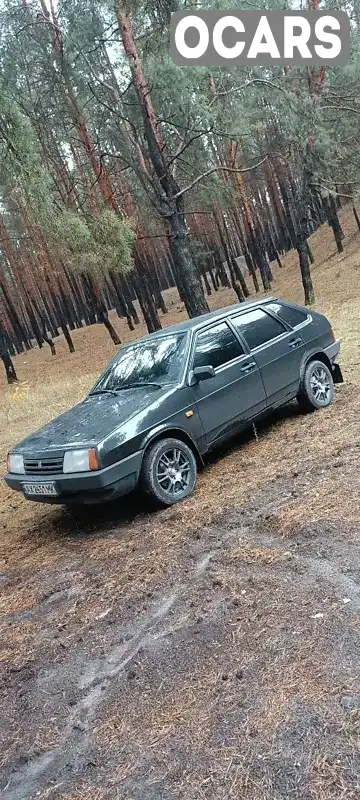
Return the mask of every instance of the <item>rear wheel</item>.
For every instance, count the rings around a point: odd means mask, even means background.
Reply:
[[[144,456],[141,475],[141,484],[146,493],[150,494],[157,502],[166,505],[171,505],[190,495],[195,485],[197,476],[197,468],[196,459],[190,447],[180,440],[169,438],[155,442],[146,452]]]
[[[299,405],[306,411],[311,411],[329,406],[333,402],[334,388],[333,378],[330,370],[326,364],[318,360],[313,360],[306,366],[298,397]]]

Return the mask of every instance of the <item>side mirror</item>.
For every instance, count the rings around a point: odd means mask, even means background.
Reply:
[[[189,384],[191,386],[193,386],[204,380],[206,380],[215,377],[215,372],[214,368],[210,365],[198,367],[191,371],[190,375]]]

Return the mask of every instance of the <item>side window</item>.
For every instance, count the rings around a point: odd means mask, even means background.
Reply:
[[[286,332],[286,328],[282,324],[261,309],[257,309],[231,318],[232,323],[242,335],[251,349],[253,349],[273,339]]]
[[[307,318],[307,313],[295,308],[288,306],[275,302],[270,303],[265,306],[278,316],[282,320],[289,324],[291,327],[295,327],[300,324],[304,322]]]
[[[210,328],[198,335],[195,350],[193,368],[210,365],[216,368],[242,355],[244,351],[238,341],[229,327],[224,321]]]

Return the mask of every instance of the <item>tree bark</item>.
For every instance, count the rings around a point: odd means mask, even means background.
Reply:
[[[297,250],[299,258],[299,262],[306,305],[310,305],[315,302],[315,298],[313,286],[310,271],[308,254],[306,244],[306,238],[300,234],[297,241]]]
[[[193,260],[188,240],[189,236],[185,218],[183,198],[181,197],[176,204],[180,211],[171,216],[169,220],[169,225],[171,233],[169,240],[170,249],[173,260],[173,266],[177,284],[181,286],[183,300],[189,317],[191,318],[209,312],[209,307],[206,300],[200,278],[197,273],[196,267]]]
[[[314,264],[314,258],[311,247],[310,246],[308,240],[306,240],[306,245],[307,253],[309,258],[310,264]]]
[[[354,205],[352,207],[354,216],[359,230],[360,230],[360,220],[356,209]]]
[[[117,346],[121,344],[121,341],[115,329],[109,319],[107,311],[101,310],[98,313],[98,321],[104,325],[108,331],[113,342]]]
[[[213,207],[213,211],[218,230],[220,240],[229,269],[231,280],[231,285],[238,298],[239,302],[244,302],[245,297],[241,282],[239,281],[235,266],[237,267],[236,262],[234,262],[224,230],[224,221],[218,203],[215,203]]]
[[[61,324],[60,322],[60,326],[63,334],[68,345],[69,351],[70,353],[74,353],[75,349],[72,338],[70,334],[68,326],[65,324]]]
[[[12,384],[19,381],[18,380],[16,373],[9,351],[7,342],[6,337],[4,333],[0,332],[0,356],[3,362],[5,368],[7,380],[8,384]]]
[[[339,219],[335,201],[333,197],[329,196],[326,203],[327,213],[329,225],[332,229],[337,247],[338,253],[343,253],[343,248],[342,239],[344,238],[344,234]]]
[[[147,267],[146,254],[144,251],[144,245],[143,240],[138,238],[134,245],[134,258],[133,283],[139,302],[149,333],[159,330],[162,328],[158,313],[157,305],[154,299],[152,291],[151,278]]]

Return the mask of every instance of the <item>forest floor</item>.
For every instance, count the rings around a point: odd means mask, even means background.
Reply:
[[[33,505],[0,485],[0,795],[3,800],[229,800],[337,800],[360,797],[360,324],[360,236],[350,211],[344,211],[345,251],[338,257],[330,230],[326,226],[312,237],[316,307],[330,317],[336,334],[343,339],[341,359],[345,383],[336,390],[335,403],[327,410],[302,417],[294,403],[260,426],[257,438],[250,432],[206,465],[193,497],[173,508],[154,513],[136,497],[108,507],[84,512],[82,523],[65,510]],[[45,347],[15,358],[20,386],[7,388],[1,373],[0,460],[4,469],[7,449],[26,434],[79,400],[114,351],[106,330],[97,326],[74,333],[76,353],[71,356],[61,340],[54,359]],[[272,294],[302,302],[302,289],[295,253],[289,253],[276,271]],[[182,318],[184,312],[174,293],[168,292],[166,324]],[[214,308],[235,301],[225,289],[209,300]],[[114,320],[123,341],[130,337],[125,324]]]

